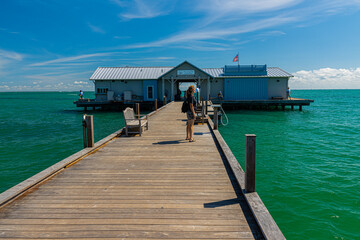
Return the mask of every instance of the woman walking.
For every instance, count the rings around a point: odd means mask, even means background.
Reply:
[[[186,136],[186,140],[189,140],[189,142],[195,142],[194,138],[193,137],[193,128],[196,117],[195,110],[196,104],[196,100],[193,95],[195,92],[195,88],[194,86],[190,86],[186,92],[186,100],[189,106],[188,105],[187,115],[188,123],[187,121]]]

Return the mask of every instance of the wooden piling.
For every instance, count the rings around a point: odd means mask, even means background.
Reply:
[[[294,110],[294,105],[291,105],[291,110]]]
[[[208,101],[206,101],[205,104],[205,112],[207,116],[208,114]]]
[[[87,147],[94,147],[94,139],[93,122],[93,116],[91,115],[86,115],[85,119],[86,123],[87,135]]]
[[[138,103],[136,103],[136,114],[138,117],[139,119],[140,117],[140,104]]]
[[[302,105],[299,105],[299,111],[302,111]]]
[[[204,124],[205,111],[204,106],[204,101],[201,101],[202,103],[201,113],[202,117],[202,124]]]
[[[83,117],[82,121],[83,131],[83,140],[84,148],[87,148],[87,137],[86,122],[86,114],[84,114]]]
[[[158,107],[158,103],[156,98],[155,100],[155,104],[154,102],[155,106],[155,111],[157,111]]]
[[[214,130],[218,129],[218,108],[216,107],[214,107]]]
[[[255,168],[256,142],[256,135],[254,134],[245,134],[245,189],[247,193],[254,192],[255,192]]]
[[[164,97],[163,104],[166,105],[167,104],[167,100],[165,95]]]

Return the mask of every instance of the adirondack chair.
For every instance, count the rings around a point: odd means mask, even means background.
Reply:
[[[140,114],[138,118],[135,117],[134,111],[133,109],[128,107],[123,111],[125,122],[125,132],[127,137],[129,133],[139,133],[140,137],[142,134],[142,128],[146,126],[146,130],[148,130],[148,119],[147,115],[141,115]],[[140,116],[143,116],[141,119]],[[145,116],[145,120],[143,117]]]

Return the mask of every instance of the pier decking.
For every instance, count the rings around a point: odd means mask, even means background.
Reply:
[[[181,103],[171,103],[149,118],[150,128],[140,137],[116,137],[93,153],[32,188],[16,199],[9,202],[0,208],[0,239],[28,239],[32,238],[41,239],[154,239],[262,239],[263,235],[245,199],[233,173],[216,143],[208,124],[196,125],[194,130],[196,142],[192,143],[185,141],[185,115],[181,113]]]

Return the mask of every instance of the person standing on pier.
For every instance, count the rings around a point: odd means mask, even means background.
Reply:
[[[194,86],[190,86],[186,92],[186,100],[188,104],[188,109],[186,113],[187,115],[187,119],[188,119],[186,131],[187,135],[186,136],[186,140],[189,140],[189,142],[195,142],[194,138],[193,137],[193,128],[195,121],[196,117],[195,110],[196,104],[196,100],[194,96],[193,95],[195,92],[195,88]]]
[[[84,91],[80,90],[80,94],[78,95],[80,95],[80,99],[83,99],[83,92]]]
[[[288,97],[286,98],[291,100],[291,95],[290,94],[291,92],[289,87],[288,86],[286,92],[287,96]]]

